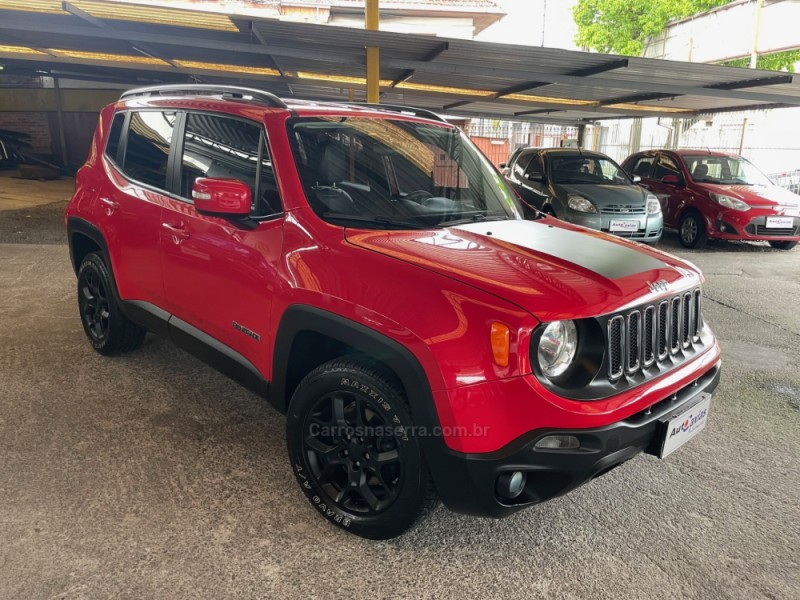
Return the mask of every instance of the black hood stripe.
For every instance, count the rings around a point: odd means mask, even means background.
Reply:
[[[547,225],[541,222],[521,221],[505,221],[499,222],[469,224],[453,228],[481,235],[492,234],[489,238],[513,244],[534,251],[548,254],[580,266],[608,279],[619,279],[643,272],[667,268],[667,264],[635,248],[584,233]]]

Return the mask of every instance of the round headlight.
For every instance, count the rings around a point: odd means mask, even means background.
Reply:
[[[549,378],[557,377],[565,372],[572,362],[576,353],[578,337],[577,330],[573,321],[555,321],[547,325],[539,341],[538,350],[538,361],[543,373]]]

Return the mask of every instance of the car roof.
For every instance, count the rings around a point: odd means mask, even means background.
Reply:
[[[611,159],[606,155],[596,151],[588,150],[577,148],[536,148],[532,147],[530,148],[525,148],[524,151],[536,152],[557,155],[594,157],[598,158]]]

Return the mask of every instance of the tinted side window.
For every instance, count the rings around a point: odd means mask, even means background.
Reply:
[[[108,136],[106,146],[106,156],[115,162],[117,161],[118,151],[120,139],[126,116],[126,113],[118,113],[114,116]]]
[[[659,180],[668,175],[674,175],[681,179],[681,173],[675,161],[666,155],[660,155],[656,164],[653,175],[653,178]]]
[[[237,179],[250,187],[253,201],[252,206],[254,216],[263,216],[282,212],[282,207],[263,127],[236,119],[196,113],[187,114],[181,172],[181,195],[189,199],[194,181],[199,177]],[[260,180],[257,186],[258,162],[259,152],[261,152]]]
[[[527,154],[519,157],[516,162],[514,166],[514,174],[517,178],[521,178],[524,176],[525,170],[534,154]]]
[[[631,175],[637,176],[637,175],[643,178],[648,178],[650,174],[655,157],[651,156],[646,156],[641,158],[635,163],[630,171]]]
[[[525,177],[530,180],[540,180],[543,176],[543,169],[539,155],[534,155],[533,159],[529,164],[526,170]]]
[[[166,189],[166,179],[168,158],[175,121],[175,113],[167,113],[158,111],[132,112],[130,119],[123,168],[124,173],[136,181],[162,189]]]

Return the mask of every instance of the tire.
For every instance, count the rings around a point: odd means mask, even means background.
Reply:
[[[78,272],[78,306],[82,324],[89,343],[100,354],[110,356],[129,352],[141,346],[146,335],[146,330],[132,322],[123,314],[116,296],[112,277],[102,257],[97,253],[90,253],[83,259]]]
[[[682,216],[679,225],[678,232],[681,245],[687,248],[694,249],[701,249],[705,247],[708,238],[703,220],[699,213],[692,211],[688,211]]]
[[[391,373],[365,359],[346,357],[322,364],[303,379],[292,397],[287,416],[287,447],[293,471],[305,495],[318,512],[331,523],[356,535],[370,539],[390,539],[407,531],[436,505],[436,497],[419,442],[400,386]]]
[[[794,241],[769,241],[770,246],[776,249],[783,250],[790,250],[797,246],[798,242]]]

